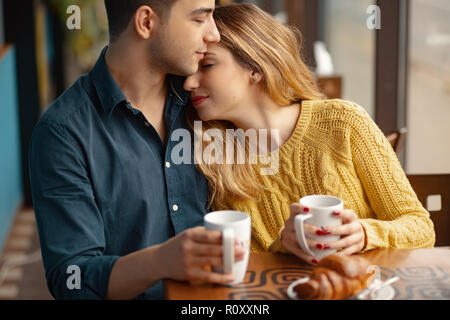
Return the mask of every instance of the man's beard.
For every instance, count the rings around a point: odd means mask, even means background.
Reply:
[[[177,75],[186,77],[191,75],[197,72],[197,68],[191,62],[192,57],[189,57],[189,59],[184,59],[179,55],[173,54],[179,51],[174,48],[170,48],[164,44],[167,42],[159,40],[154,39],[157,41],[154,41],[149,49],[150,53],[151,64],[157,68],[163,73]]]

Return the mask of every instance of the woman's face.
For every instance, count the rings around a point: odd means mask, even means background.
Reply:
[[[219,44],[210,44],[204,59],[200,61],[198,72],[186,79],[184,86],[185,90],[191,91],[191,97],[194,108],[197,110],[199,116],[203,121],[216,120],[233,120],[243,116],[243,109],[250,96],[250,91],[251,71],[243,67],[238,63],[229,50]]]

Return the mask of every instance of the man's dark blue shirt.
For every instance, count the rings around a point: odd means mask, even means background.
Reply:
[[[171,134],[178,129],[189,129],[192,149],[194,145],[192,132],[187,123],[185,106],[189,95],[183,88],[183,77],[170,76],[166,78],[168,90],[164,114],[168,140],[166,145],[141,112],[131,106],[108,70],[105,60],[106,47],[92,71],[79,79],[48,109],[34,129],[29,158],[32,193],[48,287],[53,296],[58,299],[106,299],[110,271],[120,257],[149,246],[162,243],[186,229],[203,224],[203,216],[207,211],[208,182],[193,164],[193,151],[189,154],[192,162],[175,165],[170,155],[181,148],[174,148],[182,141],[170,141]],[[141,299],[163,299],[161,281],[136,298]],[[81,289],[69,285],[76,279],[70,276],[77,274],[68,266],[78,266],[81,274]]]

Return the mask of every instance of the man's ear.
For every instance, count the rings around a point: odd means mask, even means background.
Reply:
[[[154,10],[150,6],[144,5],[136,10],[133,21],[134,23],[134,28],[136,32],[141,38],[146,40],[152,37],[156,23],[157,23],[158,16]]]

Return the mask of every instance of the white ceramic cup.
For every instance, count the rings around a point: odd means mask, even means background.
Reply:
[[[251,236],[251,220],[250,216],[243,212],[231,210],[226,210],[222,211],[217,211],[206,214],[204,217],[205,228],[208,230],[218,230],[222,232],[223,248],[223,266],[217,266],[213,268],[214,272],[234,275],[235,280],[227,285],[237,284],[243,281],[247,268],[249,256],[249,248]],[[235,238],[237,238],[242,244],[245,250],[244,260],[238,262],[234,262],[234,254]]]
[[[341,218],[334,216],[332,211],[339,210],[343,210],[343,201],[336,197],[325,195],[312,195],[301,198],[299,202],[301,205],[307,207],[311,210],[309,214],[298,214],[295,218],[295,229],[298,243],[302,250],[306,253],[314,257],[319,261],[323,258],[331,254],[335,253],[338,249],[331,249],[325,250],[314,248],[309,248],[307,244],[304,229],[304,225],[305,221],[309,224],[320,228],[324,228],[328,226],[338,226],[342,224]],[[322,243],[334,242],[340,239],[340,236],[336,235],[321,236],[308,234],[307,237],[318,241]]]

